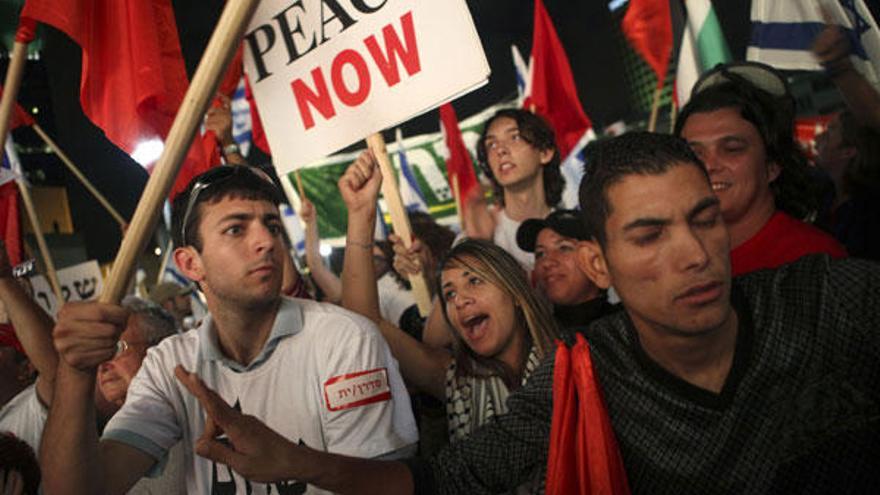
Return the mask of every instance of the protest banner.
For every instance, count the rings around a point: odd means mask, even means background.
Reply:
[[[461,0],[437,2],[409,2],[401,0],[383,0],[340,2],[336,0],[263,0],[257,9],[245,36],[245,66],[272,152],[274,165],[282,174],[304,166],[374,133],[393,126],[483,84],[489,76],[489,67],[465,2]]]
[[[103,278],[101,270],[97,261],[93,260],[62,269],[56,271],[61,293],[65,302],[88,300],[94,300],[101,294],[103,287]],[[34,291],[34,299],[47,313],[54,316],[63,303],[59,304],[54,292],[43,275],[36,275],[29,278]]]

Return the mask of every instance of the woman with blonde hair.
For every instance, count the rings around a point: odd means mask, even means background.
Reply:
[[[363,152],[339,181],[339,188],[348,209],[348,227],[343,275],[343,306],[375,321],[388,342],[406,380],[416,388],[446,402],[451,440],[465,438],[493,416],[506,413],[506,399],[510,391],[523,385],[542,358],[547,354],[558,331],[548,304],[535,296],[529,288],[525,272],[517,262],[502,249],[486,241],[468,240],[454,247],[440,264],[436,282],[444,317],[454,332],[453,352],[427,346],[379,317],[375,279],[370,263],[378,193],[382,178],[374,157],[370,152]]]

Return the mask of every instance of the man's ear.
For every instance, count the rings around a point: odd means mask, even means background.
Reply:
[[[777,179],[781,173],[781,166],[777,162],[773,161],[768,163],[767,168],[768,179],[767,181],[768,185]]]
[[[186,277],[195,282],[200,282],[204,277],[204,269],[200,255],[196,249],[192,246],[176,247],[173,253],[174,261],[177,266]]]
[[[601,289],[607,289],[611,286],[612,282],[611,276],[608,269],[604,253],[598,242],[593,239],[588,241],[580,241],[578,245],[577,258],[578,267]]]

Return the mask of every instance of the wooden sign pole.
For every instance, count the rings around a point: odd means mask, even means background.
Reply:
[[[409,221],[397,184],[396,177],[389,158],[387,154],[385,141],[381,133],[375,133],[367,137],[367,144],[379,163],[381,172],[384,179],[382,183],[382,192],[389,210],[394,230],[403,241],[407,249],[412,243],[412,233]],[[408,277],[413,290],[412,291],[421,315],[425,317],[429,314],[432,305],[424,272],[420,275]]]

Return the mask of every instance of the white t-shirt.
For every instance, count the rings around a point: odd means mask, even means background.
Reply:
[[[140,370],[132,382],[124,405],[106,427],[104,437],[129,444],[160,460],[178,439],[191,446],[204,430],[205,414],[198,402],[174,377],[173,370],[179,364],[196,373],[228,403],[245,413],[256,417],[287,438],[315,449],[365,458],[385,456],[416,444],[418,436],[408,396],[394,359],[385,341],[371,321],[336,306],[298,299],[284,299],[263,352],[247,368],[229,360],[220,353],[210,316],[206,317],[201,326],[182,335],[169,337],[149,351]],[[263,494],[280,492],[279,487],[246,480],[227,467],[196,456],[190,447],[184,451],[188,493],[212,493]],[[305,494],[327,493],[310,485]]]
[[[406,289],[400,285],[392,273],[388,272],[378,279],[377,284],[381,316],[386,320],[397,326],[400,326],[400,318],[407,309],[416,303],[411,291]]]
[[[43,431],[47,419],[48,409],[40,402],[34,383],[19,393],[0,410],[0,431],[7,431],[12,433],[18,438],[25,442],[38,454]]]
[[[519,248],[516,241],[516,237],[517,231],[522,222],[518,222],[510,218],[502,208],[497,217],[497,223],[494,231],[493,238],[494,243],[509,253],[530,273],[534,267],[534,254],[525,251]]]

